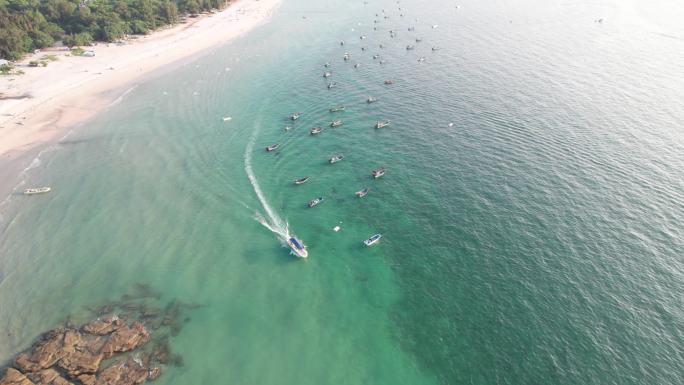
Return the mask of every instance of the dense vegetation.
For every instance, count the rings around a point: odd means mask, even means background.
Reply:
[[[128,34],[144,34],[156,28],[178,22],[179,15],[188,14],[192,15],[200,12],[224,7],[229,0],[0,0],[0,58],[15,60],[25,53],[41,48],[48,47],[61,40],[67,46],[87,45],[94,41],[114,41]]]

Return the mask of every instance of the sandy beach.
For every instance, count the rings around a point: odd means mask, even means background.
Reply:
[[[269,19],[281,0],[238,0],[223,11],[189,19],[184,23],[143,36],[133,37],[123,44],[101,43],[84,49],[95,51],[95,57],[72,56],[67,48],[52,48],[27,56],[15,65],[25,74],[0,77],[0,158],[3,166],[0,175],[5,182],[15,170],[11,170],[7,163],[18,160],[24,164],[30,151],[59,138],[71,127],[91,117],[119,96],[117,90],[140,81],[148,75],[166,65],[176,62],[236,37]],[[49,63],[48,67],[28,67],[29,62],[45,55],[55,55],[57,60]],[[9,186],[1,186],[4,191]]]

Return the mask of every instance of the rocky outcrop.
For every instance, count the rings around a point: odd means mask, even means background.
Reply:
[[[34,385],[34,383],[28,379],[26,375],[13,368],[7,368],[4,378],[0,382],[0,384],[5,385]]]
[[[93,321],[79,328],[69,327],[55,329],[44,334],[29,351],[22,353],[15,359],[13,367],[8,368],[0,379],[0,385],[71,385],[75,384],[92,385],[132,385],[155,379],[160,376],[160,368],[155,365],[157,361],[153,355],[145,353],[145,360],[126,358],[118,360],[105,368],[101,368],[102,362],[110,358],[136,350],[150,341],[150,334],[141,322],[135,321],[129,323],[115,316],[110,316]]]

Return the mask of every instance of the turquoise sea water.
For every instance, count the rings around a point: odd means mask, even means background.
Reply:
[[[554,1],[401,1],[359,2],[285,0],[271,22],[244,37],[131,89],[108,110],[45,151],[26,174],[26,185],[52,185],[53,193],[33,197],[13,196],[2,205],[0,250],[0,361],[7,361],[40,333],[67,319],[86,319],[87,308],[115,301],[141,282],[162,293],[159,305],[175,300],[199,305],[170,345],[183,356],[184,366],[166,368],[159,384],[678,384],[684,382],[684,64],[684,6],[667,0],[646,4],[610,0],[573,3]],[[309,245],[309,260],[293,258],[279,239],[287,226]],[[330,61],[336,88],[327,90],[323,63]],[[379,244],[368,249],[360,242],[375,232],[384,234]],[[386,176],[373,181],[369,171],[384,164]],[[379,119],[392,119],[392,126],[378,131],[371,127]],[[333,153],[343,153],[346,159],[332,166],[325,161]],[[327,201],[310,210],[305,202],[320,195]],[[309,183],[294,187],[292,179],[309,175]],[[328,107],[344,103],[346,112],[331,114]],[[318,124],[327,128],[312,138],[307,131]],[[361,200],[352,194],[365,186],[371,192]],[[326,127],[336,117],[345,121],[341,128]],[[268,154],[263,147],[278,142],[281,149]],[[303,116],[292,124],[286,117],[297,110]]]

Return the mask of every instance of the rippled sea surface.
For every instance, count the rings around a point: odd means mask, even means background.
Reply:
[[[183,356],[183,366],[167,366],[159,384],[620,384],[684,384],[684,5],[675,1],[417,1],[323,1],[285,0],[269,24],[131,89],[97,119],[74,129],[64,140],[43,152],[26,173],[26,185],[51,185],[54,192],[43,196],[12,196],[3,203],[0,244],[0,361],[5,362],[42,332],[68,319],[82,320],[91,316],[87,310],[133,294],[140,283],[163,295],[148,299],[160,306],[174,300],[192,305],[181,331],[170,339],[173,351]],[[289,255],[280,238],[289,231],[303,239],[311,255],[305,262]],[[361,242],[376,232],[384,237],[370,249]],[[387,174],[374,181],[369,172],[385,165]],[[326,200],[311,210],[305,202],[320,195]],[[326,159],[337,152],[346,158],[333,166]],[[375,121],[390,118],[389,128],[373,129]],[[310,175],[310,182],[295,187],[293,179]],[[323,79],[325,62],[331,63],[332,79]],[[353,194],[366,186],[371,190],[363,199]],[[295,123],[286,119],[295,110],[303,114]],[[345,122],[340,128],[327,127],[336,117]],[[308,135],[313,126],[325,127],[319,136]],[[279,142],[280,149],[267,153],[264,146]],[[334,105],[346,105],[345,112],[328,112]]]

